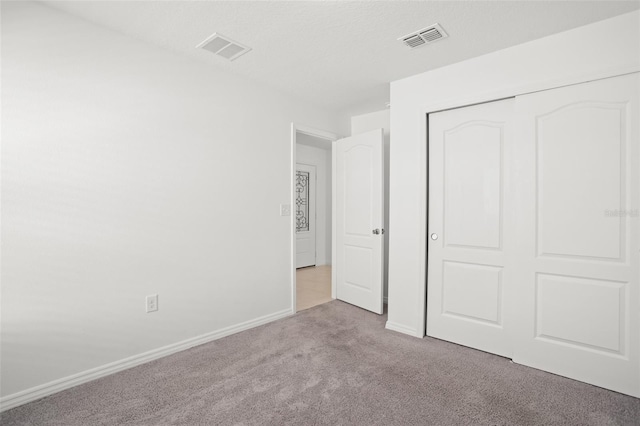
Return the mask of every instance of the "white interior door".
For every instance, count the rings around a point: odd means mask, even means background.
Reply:
[[[512,230],[509,226],[510,198],[504,195],[510,189],[508,180],[512,153],[511,125],[513,113],[513,99],[495,102],[431,114],[429,118],[429,194],[427,332],[429,336],[440,338],[508,357],[512,355],[512,343],[508,335],[509,324],[505,315],[505,294],[511,284],[512,263],[508,252],[514,249]]]
[[[334,268],[336,269],[336,295],[339,299],[379,314],[383,314],[383,250],[385,237],[383,228],[384,218],[384,141],[383,128],[334,141],[335,163],[335,225],[336,251]]]
[[[639,73],[520,96],[513,99],[429,115],[429,217],[427,334],[512,358],[516,362],[635,396],[640,396],[640,145]]]
[[[639,107],[639,73],[517,97],[516,103],[519,173],[517,193],[522,197],[517,204],[519,253],[517,282],[521,286],[513,308],[518,314],[514,361],[631,395],[640,396],[640,321],[639,256],[640,220]]]
[[[296,168],[296,192],[295,196],[296,234],[296,268],[311,266],[316,265],[316,170],[315,166],[297,163]]]

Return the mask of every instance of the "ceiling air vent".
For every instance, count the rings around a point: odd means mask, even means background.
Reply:
[[[449,37],[439,24],[433,24],[433,25],[411,33],[399,38],[401,41],[411,48],[415,48],[423,45],[431,43],[444,38]]]
[[[252,49],[218,33],[214,33],[209,37],[195,47],[198,48],[202,48],[228,60],[232,61],[243,55]]]

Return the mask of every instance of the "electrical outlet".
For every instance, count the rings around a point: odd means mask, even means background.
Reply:
[[[283,216],[290,216],[291,214],[291,208],[290,204],[281,204],[280,207],[280,215]]]
[[[158,296],[159,295],[155,294],[154,295],[150,295],[146,297],[146,312],[148,313],[153,312],[158,310]]]

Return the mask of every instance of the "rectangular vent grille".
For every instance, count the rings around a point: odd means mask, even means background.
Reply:
[[[398,39],[411,48],[415,48],[423,45],[431,43],[444,38],[448,37],[447,33],[445,32],[439,24],[434,24],[428,27],[427,27],[399,38]]]
[[[196,48],[202,48],[230,61],[234,60],[251,50],[251,48],[234,41],[231,39],[218,33],[215,33],[196,46]]]

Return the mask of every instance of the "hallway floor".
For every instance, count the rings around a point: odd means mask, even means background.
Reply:
[[[331,301],[331,265],[316,266],[296,269],[296,286],[297,290],[296,299],[296,310],[301,311]]]

